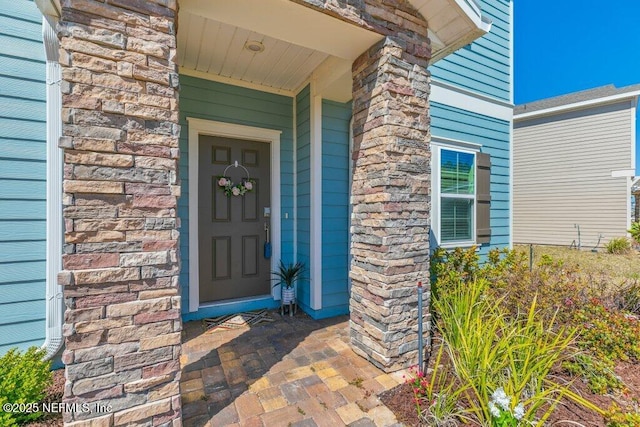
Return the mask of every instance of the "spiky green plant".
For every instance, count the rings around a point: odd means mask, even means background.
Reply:
[[[272,286],[274,287],[280,285],[284,286],[285,289],[289,289],[293,287],[293,286],[296,281],[301,279],[304,272],[304,264],[300,262],[294,263],[296,264],[290,263],[286,266],[281,259],[277,270],[270,272],[274,276],[272,280],[276,283]]]
[[[640,245],[640,220],[636,222],[632,223],[631,228],[628,230],[631,235],[631,236],[636,243]]]

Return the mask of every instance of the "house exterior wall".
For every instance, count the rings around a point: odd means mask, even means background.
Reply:
[[[282,239],[282,258],[286,263],[293,259],[293,168],[293,98],[187,76],[181,76],[180,111],[180,122],[182,129],[180,140],[180,172],[182,191],[178,206],[178,214],[181,220],[181,254],[182,266],[180,278],[183,300],[183,319],[190,320],[226,314],[231,312],[265,307],[264,301],[256,305],[246,304],[236,307],[218,308],[205,308],[189,313],[189,287],[195,284],[190,283],[188,268],[190,235],[188,226],[189,202],[191,196],[188,191],[189,186],[188,139],[189,130],[186,118],[191,117],[257,127],[282,130],[280,155],[281,167],[281,212],[289,214],[287,219],[283,213],[281,223]],[[271,306],[276,307],[272,301]]]
[[[45,57],[42,39],[42,16],[33,2],[24,0],[0,0],[0,64],[2,69],[0,77],[0,161],[0,356],[13,346],[23,350],[31,346],[41,346],[45,338],[45,316],[46,184]]]
[[[491,242],[479,246],[479,254],[484,257],[491,248],[505,248],[510,245],[509,208],[509,182],[510,178],[509,163],[510,150],[509,146],[510,128],[510,122],[445,105],[438,102],[431,102],[431,114],[432,134],[434,139],[440,137],[476,143],[481,145],[481,152],[491,154],[491,206],[490,210],[491,226]]]
[[[511,100],[511,54],[510,50],[511,32],[510,0],[480,0],[480,4],[483,14],[488,16],[492,21],[492,26],[489,33],[437,62],[430,67],[434,81],[441,81],[488,96],[508,102]]]
[[[599,245],[606,244],[611,238],[625,236],[629,217],[628,202],[629,195],[628,178],[615,178],[610,175],[612,171],[633,168],[633,136],[635,108],[630,101],[600,106],[514,122],[514,241],[518,243],[530,243],[568,246],[579,238],[575,224],[580,226],[582,247],[595,247],[600,233],[604,236]]]
[[[512,71],[513,58],[512,45],[512,0],[480,0],[481,9],[492,21],[491,31],[479,39],[430,66],[432,74],[432,86],[444,86],[461,100],[453,104],[448,96],[441,96],[441,92],[432,89],[430,109],[433,141],[450,142],[454,147],[457,142],[477,144],[480,152],[490,154],[491,160],[490,191],[491,195],[490,212],[491,237],[489,243],[480,245],[479,254],[484,257],[490,249],[508,247],[511,243],[510,209],[511,151],[511,122],[513,102]],[[432,245],[437,247],[438,243],[433,237]]]
[[[323,279],[322,312],[318,315],[325,317],[341,314],[347,314],[349,310],[348,276],[349,272],[349,187],[350,178],[349,173],[349,127],[351,116],[351,103],[340,103],[324,100],[322,106],[322,219],[323,241],[322,253]]]

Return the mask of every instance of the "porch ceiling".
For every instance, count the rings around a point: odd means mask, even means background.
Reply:
[[[186,30],[178,33],[178,63],[181,67],[228,78],[266,86],[276,90],[293,91],[303,83],[318,65],[328,58],[328,54],[281,40],[256,32],[203,17],[189,12],[181,11],[179,27]],[[247,42],[261,42],[265,51],[257,53],[244,48]]]
[[[351,63],[364,51],[383,37],[379,34],[356,26],[288,0],[180,0],[178,43],[178,64],[182,73],[230,83],[240,83],[263,90],[290,95],[295,94],[319,70],[324,70],[322,95],[326,98],[343,102],[351,99]],[[491,24],[482,14],[475,0],[409,0],[428,21],[430,37],[432,41],[432,63],[488,32]],[[246,42],[261,42],[265,50],[257,53],[245,49]]]
[[[231,1],[181,0],[180,5],[178,41],[178,62],[181,72],[230,83],[238,82],[264,90],[291,95],[297,92],[310,78],[314,71],[323,70],[323,94],[325,98],[343,102],[351,99],[351,63],[366,49],[382,38],[379,34],[358,27],[289,1],[279,0],[237,0]],[[258,41],[264,45],[264,52],[255,53],[243,48],[248,41]]]

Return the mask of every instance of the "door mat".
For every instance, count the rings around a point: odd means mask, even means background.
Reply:
[[[275,320],[269,314],[268,310],[260,310],[254,311],[244,312],[228,315],[205,319],[203,320],[206,330],[224,330],[235,329],[258,324],[272,322]]]

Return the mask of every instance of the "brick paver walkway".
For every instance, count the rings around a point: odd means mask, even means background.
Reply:
[[[271,312],[276,322],[233,330],[205,331],[201,322],[185,323],[181,362],[182,366],[181,392],[183,404],[183,421],[185,426],[293,426],[399,426],[393,413],[379,401],[376,394],[394,387],[402,381],[402,373],[386,374],[355,354],[348,345],[348,318],[344,316],[336,318],[316,321],[300,312],[292,318]]]

